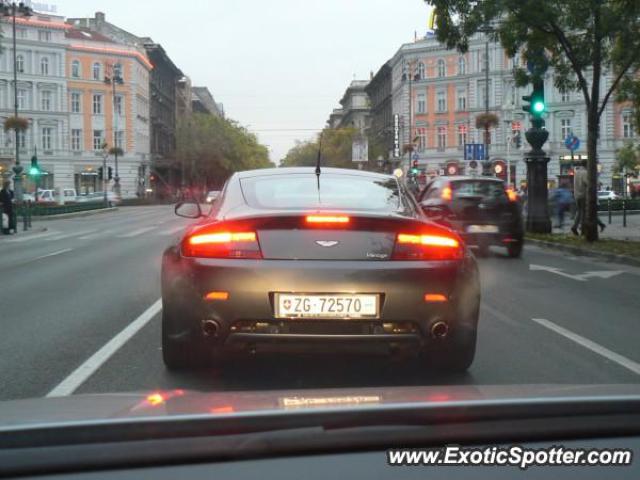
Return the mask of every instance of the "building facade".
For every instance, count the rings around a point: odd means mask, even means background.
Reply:
[[[73,166],[73,184],[78,192],[87,193],[102,190],[104,180],[110,189],[116,174],[119,178],[122,196],[131,197],[140,194],[144,186],[149,162],[149,73],[152,67],[148,59],[135,48],[114,43],[108,37],[88,29],[72,27],[66,31],[67,42],[66,69],[68,95],[69,129],[69,150],[74,159]],[[103,178],[98,178],[98,170],[103,164],[104,156],[112,178],[105,172]],[[107,153],[113,146],[121,149],[116,173],[115,155]]]
[[[368,132],[370,140],[381,146],[386,160],[393,156],[393,149],[394,141],[393,130],[394,124],[393,120],[391,68],[387,61],[371,79],[365,89],[370,101],[371,108],[370,113],[370,123]]]
[[[192,87],[192,108],[194,112],[203,113],[212,115],[224,118],[224,112],[222,104],[215,102],[213,95],[211,93],[207,87]]]
[[[362,80],[353,80],[347,88],[340,102],[342,113],[336,128],[355,128],[363,132],[369,125],[370,105],[370,101],[365,89],[369,82]]]
[[[464,161],[464,144],[469,143],[484,143],[484,131],[476,128],[475,118],[486,110],[485,97],[489,98],[489,111],[499,117],[499,125],[491,129],[490,160],[506,179],[506,163],[512,164],[512,178],[519,182],[526,178],[526,167],[522,159],[526,143],[523,132],[530,127],[528,115],[523,112],[521,96],[529,94],[530,87],[520,88],[515,86],[513,71],[514,65],[525,66],[521,57],[509,58],[500,45],[479,34],[471,39],[468,53],[461,54],[455,50],[449,50],[432,36],[402,46],[389,62],[392,72],[392,111],[401,118],[403,144],[415,143],[419,167],[429,175],[448,173],[467,173],[471,171],[469,163]],[[579,92],[560,93],[554,86],[553,71],[548,71],[545,79],[546,127],[550,134],[544,149],[551,159],[548,170],[550,179],[558,179],[566,170],[561,171],[561,159],[570,153],[564,145],[564,140],[571,132],[582,140],[580,148],[574,155],[586,155],[587,118],[584,99]],[[631,106],[610,102],[602,115],[599,144],[600,182],[604,185],[612,185],[612,168],[615,158],[615,151],[635,135],[631,123]],[[605,74],[601,82],[603,91],[608,88],[613,80],[609,74]],[[488,84],[485,68],[487,42],[489,54]],[[521,138],[521,149],[512,139]]]
[[[28,120],[29,126],[27,130],[18,135],[19,155],[26,172],[32,156],[37,153],[42,172],[39,182],[40,188],[52,188],[56,186],[74,186],[70,173],[72,160],[68,147],[69,120],[66,108],[67,92],[65,73],[66,53],[66,43],[65,32],[68,28],[62,17],[37,13],[28,19],[16,18],[16,55],[18,116]],[[2,49],[0,55],[0,122],[14,116],[13,55],[13,35],[9,16],[1,19],[2,36],[0,43]],[[0,175],[9,177],[15,161],[15,135],[13,130],[7,131],[0,129]],[[24,192],[34,191],[34,184],[26,174],[24,180]]]

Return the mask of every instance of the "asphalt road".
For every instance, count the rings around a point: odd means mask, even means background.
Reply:
[[[115,212],[87,217],[36,223],[32,233],[0,238],[0,400],[57,394],[117,392],[180,388],[204,391],[445,384],[553,384],[636,383],[640,381],[640,357],[638,321],[640,317],[640,269],[623,265],[607,264],[528,246],[521,260],[509,260],[500,249],[480,262],[482,281],[482,303],[477,356],[472,368],[462,376],[425,375],[420,369],[381,358],[352,359],[311,356],[299,358],[257,357],[238,362],[229,369],[177,374],[166,371],[161,360],[160,335],[159,276],[161,251],[190,221],[175,217],[170,207],[127,207]]]

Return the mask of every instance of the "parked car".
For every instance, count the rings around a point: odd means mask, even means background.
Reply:
[[[206,197],[206,203],[210,203],[209,204],[216,200],[220,193],[220,191],[209,191]]]
[[[78,196],[78,203],[86,203],[93,202],[98,203],[104,201],[104,192],[92,192],[85,195]],[[109,206],[117,205],[121,201],[119,197],[113,192],[108,191],[107,194],[107,201]]]
[[[613,191],[598,191],[598,199],[599,201],[606,200],[616,200],[622,197]]]

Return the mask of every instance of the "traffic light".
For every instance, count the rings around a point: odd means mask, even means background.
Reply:
[[[102,181],[104,178],[104,172],[103,167],[99,167],[98,170],[98,179]]]
[[[522,96],[523,101],[530,103],[526,104],[522,107],[524,111],[529,113],[532,117],[532,121],[535,126],[536,122],[540,126],[544,125],[543,116],[546,110],[546,106],[544,96],[544,83],[542,79],[535,79],[533,82],[533,89],[530,95]]]
[[[34,176],[34,177],[40,175],[40,172],[41,173],[37,158],[34,154],[31,159],[31,165],[29,171],[29,175]]]
[[[113,171],[112,167],[108,167],[108,180],[111,180],[113,176],[113,174],[112,176]]]
[[[514,143],[516,148],[519,149],[521,148],[522,140],[520,131],[518,131],[514,138]]]
[[[418,160],[413,160],[412,163],[411,168],[411,172],[413,175],[417,175],[419,172],[418,164]]]

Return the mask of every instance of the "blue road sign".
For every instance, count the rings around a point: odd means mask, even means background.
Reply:
[[[465,144],[464,155],[464,160],[469,161],[474,160],[474,144]]]
[[[566,138],[564,142],[566,148],[570,150],[572,152],[579,149],[580,145],[580,141],[578,137],[571,133]]]
[[[475,148],[474,157],[475,160],[485,160],[485,145],[483,144],[475,144]]]
[[[479,160],[485,160],[485,153],[486,149],[484,144],[465,144],[464,153],[464,160],[468,161]]]

